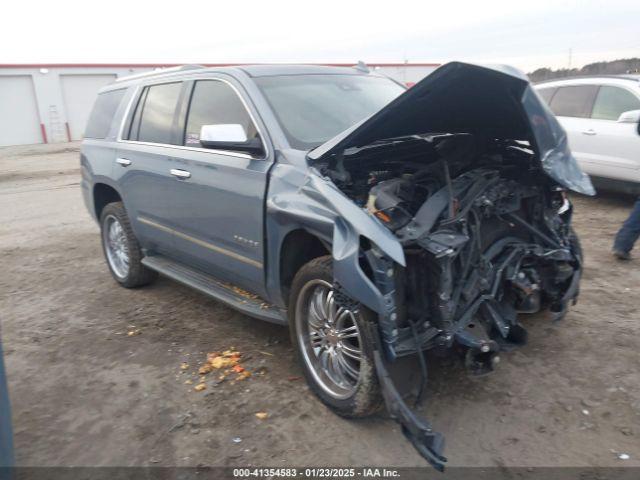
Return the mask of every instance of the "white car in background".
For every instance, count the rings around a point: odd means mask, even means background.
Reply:
[[[571,150],[584,171],[591,175],[596,186],[640,194],[640,75],[605,76],[581,77],[543,82],[535,86],[538,93],[547,103],[567,132]]]

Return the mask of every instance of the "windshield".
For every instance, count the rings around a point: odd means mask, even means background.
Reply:
[[[307,150],[318,146],[348,128],[375,113],[405,91],[403,87],[388,78],[359,75],[337,75],[303,75],[262,77],[255,80],[274,112],[291,146],[296,149]]]

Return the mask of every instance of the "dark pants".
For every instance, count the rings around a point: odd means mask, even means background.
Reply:
[[[614,243],[614,250],[627,253],[631,251],[635,243],[640,236],[640,197],[636,202],[631,213],[617,234]]]

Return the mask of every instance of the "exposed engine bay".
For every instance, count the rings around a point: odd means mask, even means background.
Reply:
[[[343,192],[376,217],[401,240],[407,260],[406,267],[395,267],[398,339],[396,353],[400,355],[416,350],[402,345],[411,343],[416,328],[423,348],[428,348],[448,337],[469,348],[467,364],[474,373],[486,373],[492,369],[496,352],[525,343],[527,333],[517,321],[517,313],[534,313],[548,307],[558,319],[565,313],[567,304],[576,297],[580,263],[576,242],[569,225],[571,210],[563,192],[533,166],[533,153],[524,142],[495,141],[483,146],[470,134],[437,134],[395,139],[344,154],[340,165],[327,166],[326,172]]]
[[[421,356],[422,378],[418,396],[424,392],[427,376],[423,350],[458,351],[471,374],[484,374],[492,371],[499,359],[498,353],[525,344],[528,334],[518,320],[518,314],[549,310],[556,321],[563,317],[569,304],[577,298],[581,267],[580,246],[570,227],[571,208],[564,191],[535,165],[533,151],[526,141],[482,140],[469,133],[419,135],[382,141],[362,148],[346,150],[342,156],[324,165],[323,171],[346,195],[376,218],[401,241],[407,266],[393,265],[393,275],[387,292],[393,296],[396,308],[387,321],[381,321],[380,330],[387,355],[393,357],[417,353]],[[438,469],[444,457],[438,457],[443,439],[402,405],[396,414],[404,424],[423,425],[407,435],[419,451]],[[361,266],[379,286],[384,285],[383,275],[362,258]],[[401,405],[396,397],[386,401]]]
[[[388,411],[402,426],[403,432],[420,454],[439,470],[444,469],[444,437],[411,410],[395,385],[389,368],[400,356],[417,355],[422,376],[416,395],[419,403],[426,386],[427,366],[425,351],[460,353],[468,370],[477,375],[492,371],[499,359],[498,353],[526,344],[527,333],[517,316],[547,310],[555,321],[563,318],[570,303],[577,299],[582,268],[581,247],[571,227],[572,208],[565,191],[570,190],[590,196],[595,193],[589,177],[582,172],[570,150],[564,130],[521,72],[506,66],[485,67],[454,62],[435,71],[377,113],[311,151],[306,157],[322,176],[360,208],[374,225],[365,226],[364,218],[349,226],[350,218],[336,218],[333,237],[334,289],[340,302],[347,303],[351,297],[378,314],[378,344],[375,353],[375,368]]]

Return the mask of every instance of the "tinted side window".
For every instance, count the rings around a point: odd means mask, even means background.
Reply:
[[[539,94],[547,104],[549,104],[555,92],[556,92],[558,88],[556,87],[549,87],[551,88],[547,88],[537,89],[538,96]]]
[[[552,99],[550,106],[555,115],[559,116],[578,117],[589,117],[592,109],[593,103],[598,87],[594,85],[582,85],[576,86],[560,87]]]
[[[199,138],[202,125],[231,124],[239,124],[244,127],[248,140],[258,136],[258,132],[245,107],[238,95],[230,86],[223,82],[214,80],[202,80],[196,82],[191,98],[185,132],[184,145],[194,147],[202,147]]]
[[[630,92],[622,88],[609,86],[602,86],[599,90],[593,107],[592,118],[596,119],[617,120],[621,113],[632,110],[636,110],[640,109],[640,100]]]
[[[168,84],[156,85],[148,87],[144,104],[139,105],[138,109],[142,108],[138,129],[137,140],[147,142],[172,144],[172,126],[175,112],[182,85],[181,83],[172,83]]]
[[[94,138],[103,139],[108,135],[113,118],[124,95],[126,89],[120,89],[99,94],[89,118],[84,136],[88,138]]]

